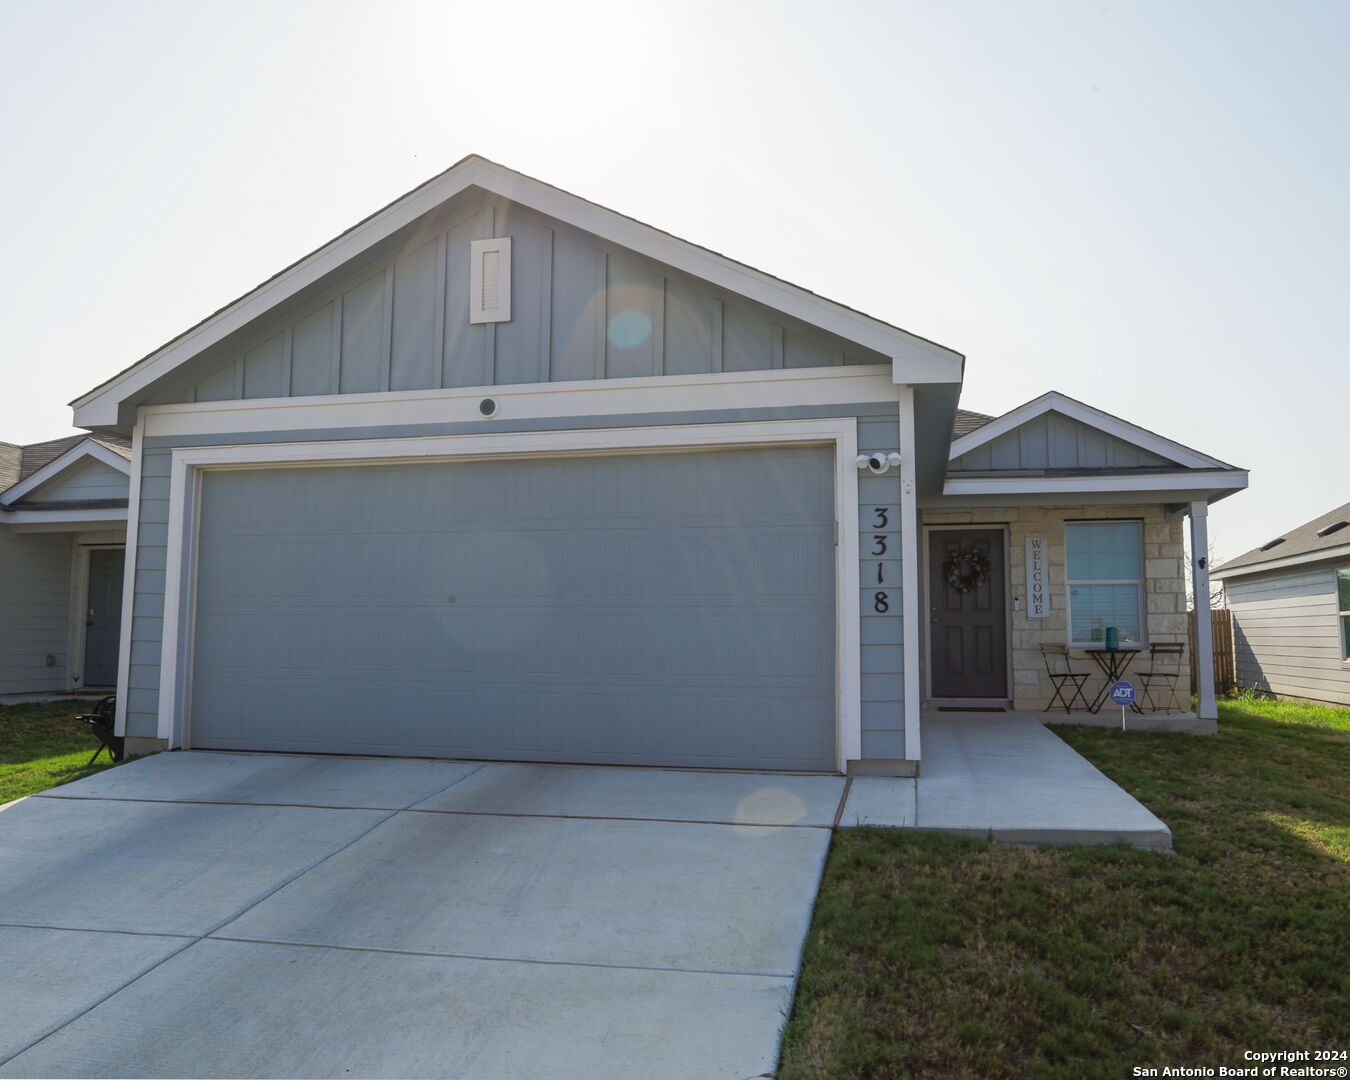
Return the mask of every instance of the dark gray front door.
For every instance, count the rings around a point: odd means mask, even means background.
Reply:
[[[933,530],[929,535],[930,658],[931,690],[933,697],[974,698],[1004,697],[1008,696],[1005,558],[1003,531],[995,529]],[[989,558],[990,572],[987,581],[965,592],[949,583],[945,571],[949,555],[968,550],[979,550]]]
[[[205,476],[201,500],[190,728],[190,745],[214,748],[526,760],[815,770],[835,768],[835,586],[833,460],[828,449],[770,449],[558,459],[233,471]]]
[[[97,548],[90,551],[87,599],[85,614],[85,651],[82,683],[87,687],[110,687],[116,684],[119,639],[121,620],[124,556],[124,549]]]

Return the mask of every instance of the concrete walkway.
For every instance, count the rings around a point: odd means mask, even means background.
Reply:
[[[853,781],[840,824],[904,827],[1017,843],[1070,844],[1118,844],[1170,852],[1172,835],[1167,825],[1034,718],[1005,713],[940,715],[926,720],[922,729],[923,755],[919,780],[860,778]]]
[[[843,778],[188,752],[145,759],[11,805],[0,818],[0,1049],[2,1076],[743,1077],[772,1073],[843,783]]]

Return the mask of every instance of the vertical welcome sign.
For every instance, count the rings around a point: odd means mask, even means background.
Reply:
[[[1033,619],[1042,619],[1048,617],[1050,609],[1046,563],[1045,542],[1044,537],[1028,536],[1026,540],[1027,616]]]

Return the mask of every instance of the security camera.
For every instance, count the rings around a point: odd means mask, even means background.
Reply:
[[[860,455],[857,459],[857,466],[860,471],[865,470],[874,475],[883,475],[888,472],[891,467],[899,465],[902,459],[900,454],[896,452],[885,453],[881,452],[876,452],[869,454]]]

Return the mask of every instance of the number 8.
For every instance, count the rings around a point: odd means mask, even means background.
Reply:
[[[889,605],[887,593],[883,591],[877,591],[874,596],[874,611],[877,613],[885,613],[889,611]]]

